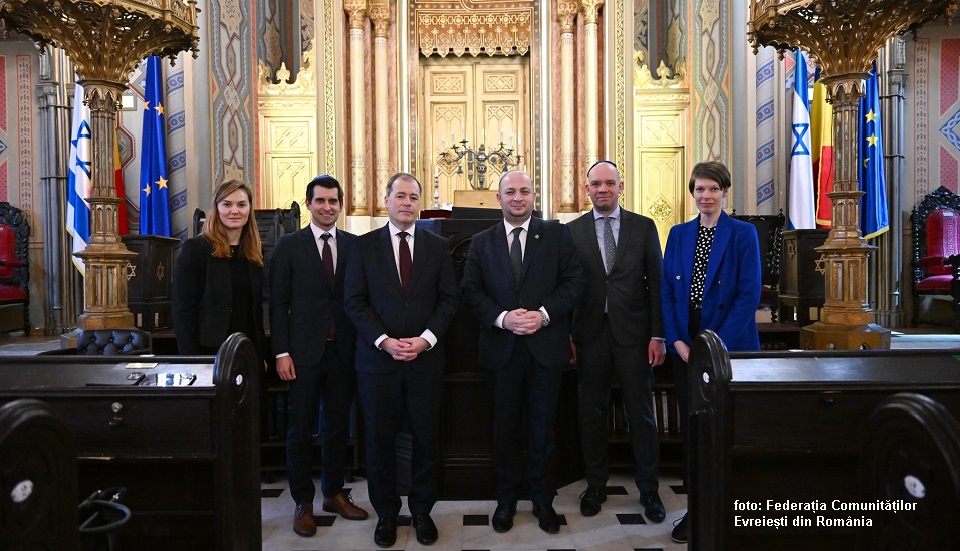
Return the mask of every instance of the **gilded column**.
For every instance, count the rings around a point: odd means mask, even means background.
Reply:
[[[366,182],[365,178],[366,170],[365,102],[364,89],[364,24],[367,8],[365,0],[349,0],[344,3],[344,8],[349,17],[349,58],[350,62],[351,140],[351,206],[349,214],[356,216],[366,216],[370,214],[367,204]]]
[[[585,15],[584,38],[584,90],[586,115],[585,120],[585,163],[584,170],[599,159],[598,142],[599,103],[598,98],[599,93],[598,86],[599,79],[598,60],[598,27],[599,11],[605,0],[581,0]]]
[[[579,6],[578,2],[567,0],[557,0],[557,16],[560,27],[560,165],[560,189],[561,197],[560,212],[576,212],[575,191],[576,180],[575,176],[574,127],[574,25]]]
[[[382,217],[387,214],[385,205],[386,185],[390,175],[389,162],[390,145],[389,134],[388,79],[388,67],[387,36],[390,23],[388,6],[386,2],[379,5],[371,5],[369,12],[374,28],[374,43],[376,131],[376,170],[375,174],[376,200],[375,214]]]

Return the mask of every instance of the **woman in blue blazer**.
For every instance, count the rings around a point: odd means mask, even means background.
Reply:
[[[708,329],[715,331],[729,350],[747,351],[760,349],[755,313],[760,303],[761,271],[758,235],[753,225],[733,219],[721,210],[731,184],[730,173],[726,166],[718,162],[702,162],[694,167],[689,183],[689,190],[700,214],[696,219],[674,226],[670,231],[664,256],[661,289],[665,338],[671,354],[672,372],[680,410],[680,428],[687,449],[686,421],[687,411],[687,363],[693,338],[702,331]],[[687,542],[687,517],[684,516],[673,531],[673,540]]]

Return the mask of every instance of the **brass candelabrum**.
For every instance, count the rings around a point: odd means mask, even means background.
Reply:
[[[502,168],[503,173],[520,166],[522,156],[510,146],[506,146],[501,139],[497,148],[487,151],[486,145],[481,143],[477,149],[472,149],[466,137],[458,142],[454,142],[450,147],[442,150],[438,157],[438,164],[448,167],[457,166],[456,174],[464,174],[463,165],[465,160],[467,167],[467,180],[473,190],[487,190],[486,174],[488,165]]]

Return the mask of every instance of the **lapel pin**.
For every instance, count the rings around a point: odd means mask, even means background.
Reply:
[[[679,280],[681,279],[681,276],[680,275],[676,275],[676,279]]]
[[[540,235],[539,234],[535,234],[535,239],[539,239]]]

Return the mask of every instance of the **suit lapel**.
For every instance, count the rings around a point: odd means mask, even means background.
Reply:
[[[402,287],[397,266],[396,258],[393,250],[392,241],[392,236],[390,235],[389,224],[381,228],[377,241],[378,255],[385,270],[389,274],[387,278],[395,288],[398,293],[402,296]]]
[[[337,232],[337,250],[338,248],[337,260],[335,270],[335,286],[341,282],[346,270],[350,246],[353,237],[339,230]]]
[[[528,233],[526,241],[520,279],[520,283],[522,283],[536,254],[539,249],[540,238],[543,231],[543,220],[536,218],[531,218],[528,228]]]
[[[683,272],[682,276],[684,279],[685,287],[689,288],[692,278],[694,263],[696,252],[696,244],[699,225],[699,216],[698,218],[684,224],[682,228],[682,246],[678,250],[682,258]]]
[[[715,233],[708,260],[704,289],[704,293],[715,279],[720,262],[729,243],[731,231],[731,226],[729,217],[724,214],[721,214]]]
[[[605,273],[605,267],[598,242],[598,237],[596,231],[596,220],[593,210],[584,215],[585,220],[583,224],[586,228],[583,233],[586,241],[585,245],[594,263],[600,267]]]
[[[627,250],[631,250],[631,236],[639,237],[634,230],[634,225],[638,219],[622,208],[620,210],[620,226],[619,233],[616,244],[616,254],[614,264],[611,273],[615,271],[625,262],[623,259]],[[596,237],[593,241],[599,253],[599,248]]]
[[[412,228],[415,243],[413,252],[411,278],[410,283],[411,291],[416,282],[421,281],[429,253],[427,242],[430,236],[426,236],[427,231],[420,228]]]
[[[506,231],[502,221],[496,224],[493,228],[492,235],[492,244],[495,258],[497,263],[500,264],[499,269],[500,273],[510,274],[512,281],[512,269],[509,256],[509,246],[507,243]]]
[[[309,226],[299,231],[299,240],[304,248],[304,252],[315,272],[321,276],[319,279],[322,280],[323,284],[329,286],[325,273],[320,253],[317,244],[314,240],[314,234]]]

